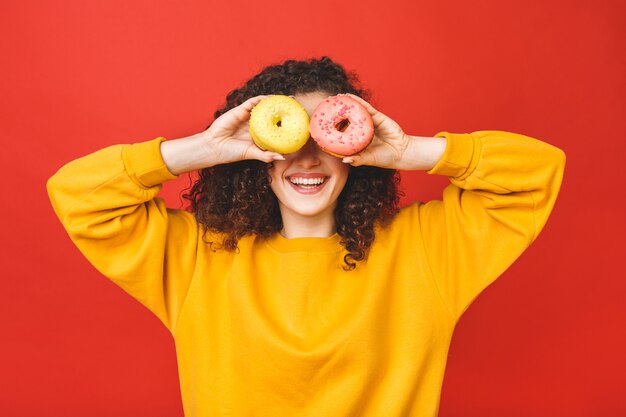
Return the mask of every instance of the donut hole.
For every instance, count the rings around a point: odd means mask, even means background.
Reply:
[[[273,114],[271,120],[272,125],[277,128],[279,128],[283,125],[282,124],[283,115],[279,114]]]
[[[345,119],[341,120],[334,125],[335,129],[341,132],[343,132],[347,129],[350,124],[349,120],[348,119]]]

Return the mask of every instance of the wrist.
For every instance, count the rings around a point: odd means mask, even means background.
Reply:
[[[446,148],[446,137],[425,137],[408,135],[408,143],[403,153],[400,169],[407,170],[429,170],[433,168],[441,158]]]
[[[177,175],[211,166],[216,164],[212,160],[213,153],[210,148],[210,142],[205,131],[191,136],[162,142],[160,150],[163,159],[170,172]]]

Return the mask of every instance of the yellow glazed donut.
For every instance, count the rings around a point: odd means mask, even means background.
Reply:
[[[295,152],[305,145],[309,137],[309,117],[307,111],[294,98],[283,95],[274,95],[261,100],[251,111],[249,126],[249,132],[254,142],[259,148],[285,154]]]

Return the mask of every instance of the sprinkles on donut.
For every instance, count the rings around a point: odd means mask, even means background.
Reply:
[[[374,130],[372,118],[365,107],[349,96],[342,94],[329,97],[319,104],[311,116],[310,131],[312,137],[320,148],[329,154],[339,157],[354,155],[367,147],[372,141]]]

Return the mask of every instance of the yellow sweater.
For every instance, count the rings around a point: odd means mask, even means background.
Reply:
[[[480,292],[506,270],[534,240],[545,225],[559,191],[565,164],[565,154],[560,149],[530,137],[499,131],[482,131],[469,134],[437,133],[448,140],[443,158],[428,173],[449,176],[451,183],[443,191],[443,201],[417,202],[403,209],[388,229],[378,230],[367,261],[359,262],[355,271],[347,272],[341,268],[343,251],[338,237],[285,239],[278,234],[266,242],[248,236],[239,242],[240,253],[210,250],[192,213],[166,208],[163,200],[156,197],[164,181],[176,178],[167,170],[160,153],[162,137],[136,144],[111,146],[65,165],[48,182],[48,190],[54,209],[75,244],[96,268],[157,315],[175,338],[184,411],[187,417],[291,416],[436,417],[448,350],[456,322]]]

